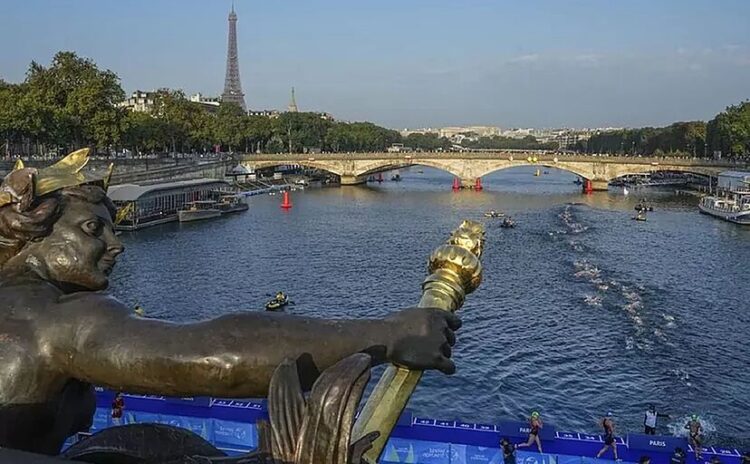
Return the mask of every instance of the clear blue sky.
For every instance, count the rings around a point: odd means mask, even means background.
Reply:
[[[728,105],[750,98],[750,0],[551,0],[543,1],[455,0],[236,0],[241,76],[248,106],[258,109],[287,107],[290,86],[296,86],[299,109],[327,111],[345,120],[371,120],[393,128],[477,124],[517,127],[662,125],[676,120],[707,119]],[[126,92],[164,87],[181,88],[190,93],[219,94],[224,86],[228,0],[7,0],[0,9],[0,79],[21,81],[31,59],[46,64],[57,50],[72,50],[118,73]]]

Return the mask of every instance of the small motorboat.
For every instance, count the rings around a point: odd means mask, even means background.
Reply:
[[[643,212],[653,212],[654,210],[652,206],[640,203],[634,207],[635,212],[636,211]]]
[[[484,213],[484,217],[491,218],[500,218],[505,216],[505,214],[504,213],[493,210],[489,211]]]
[[[288,305],[290,302],[287,296],[280,297],[282,298],[277,297],[268,301],[265,306],[265,311],[282,311],[284,307]]]
[[[400,174],[395,174],[395,175],[391,177],[391,181],[393,181],[398,182],[402,180]]]
[[[577,178],[573,183],[576,185],[582,185],[583,183],[583,181],[579,178]]]
[[[180,223],[203,220],[221,216],[222,212],[218,207],[216,201],[206,200],[194,201],[185,204],[185,208],[177,211],[178,219]]]
[[[547,170],[544,170],[543,173],[544,175],[548,175],[551,173]]]
[[[516,224],[514,220],[510,218],[505,218],[500,225],[500,227],[505,228],[514,228]]]
[[[640,213],[633,217],[632,220],[641,221],[647,221],[647,219],[646,215],[641,212]]]
[[[249,209],[249,206],[240,195],[222,195],[217,203],[217,207],[220,209],[222,214],[228,214],[232,213],[245,211]]]

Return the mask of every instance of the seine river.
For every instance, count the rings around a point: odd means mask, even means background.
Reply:
[[[151,317],[183,321],[206,318],[226,313],[261,310],[269,294],[283,289],[296,303],[288,312],[332,318],[378,317],[418,302],[427,256],[464,217],[487,221],[487,245],[484,257],[484,282],[460,311],[464,322],[453,354],[459,371],[451,377],[428,372],[408,406],[419,416],[475,422],[522,419],[534,409],[559,430],[596,431],[596,420],[608,411],[614,412],[621,432],[642,430],[643,411],[651,401],[672,418],[660,420],[660,432],[680,433],[690,413],[700,414],[708,433],[708,442],[750,447],[750,286],[747,281],[750,258],[750,231],[697,213],[695,198],[673,196],[669,191],[637,190],[625,197],[621,190],[582,196],[572,174],[556,171],[535,178],[528,167],[498,172],[484,179],[485,191],[450,192],[451,177],[442,171],[413,169],[401,172],[404,181],[356,187],[313,189],[293,193],[294,208],[287,213],[279,210],[280,196],[251,197],[249,212],[204,223],[166,225],[121,236],[127,247],[113,276],[112,293],[129,304],[141,303]],[[518,222],[516,229],[503,229],[481,215],[490,208],[509,212]],[[644,195],[656,206],[647,223],[632,221],[634,204]]]

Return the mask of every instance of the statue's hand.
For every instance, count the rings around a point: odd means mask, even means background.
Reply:
[[[461,325],[461,321],[457,316],[448,311],[430,308],[412,308],[395,313],[387,318],[390,339],[387,355],[390,362],[405,367],[422,370],[437,369],[447,374],[453,374],[456,366],[450,358],[452,352],[451,348],[455,343],[455,332]]]

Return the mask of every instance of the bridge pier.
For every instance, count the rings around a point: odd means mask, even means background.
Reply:
[[[365,184],[367,180],[365,176],[344,175],[340,175],[340,183],[342,186],[347,185],[358,185]]]
[[[609,186],[609,181],[605,180],[591,180],[592,189],[595,191],[607,191]]]

